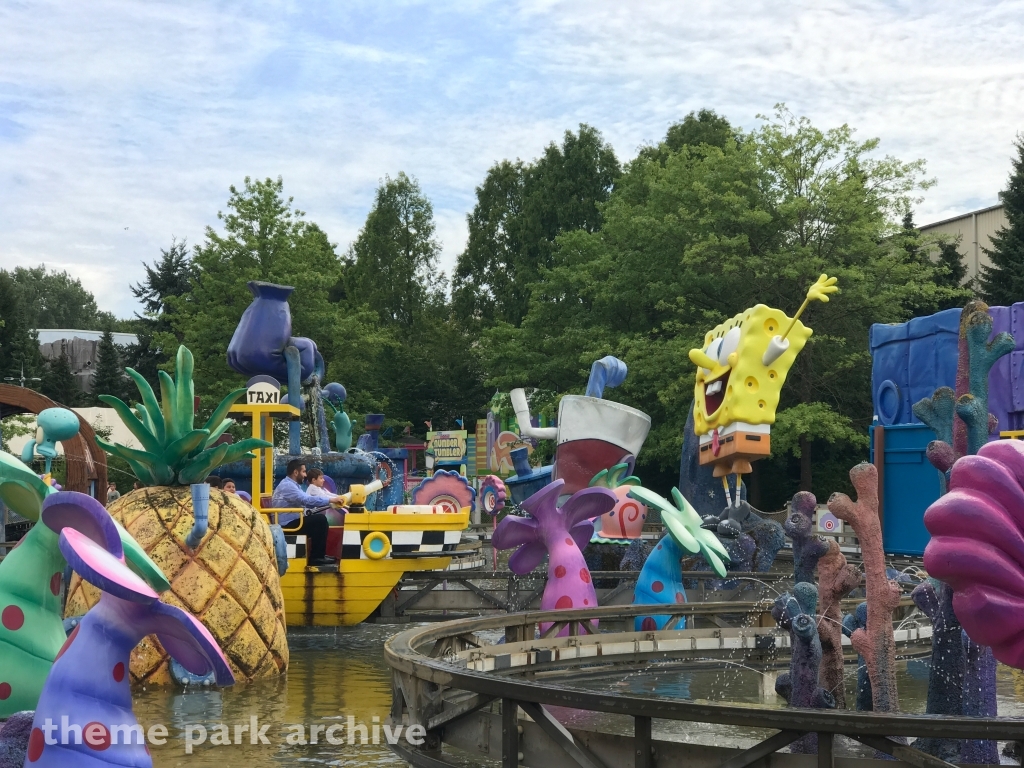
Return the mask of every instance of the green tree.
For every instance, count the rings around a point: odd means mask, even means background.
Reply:
[[[60,354],[55,358],[47,362],[46,369],[41,386],[42,393],[59,404],[69,408],[79,405],[83,394],[73,373],[67,352],[66,344],[62,343]]]
[[[156,345],[173,350],[182,342],[194,353],[196,389],[206,402],[218,402],[241,378],[227,366],[225,351],[240,318],[252,299],[246,282],[256,280],[295,286],[291,305],[294,335],[314,338],[327,360],[331,358],[335,326],[339,318],[339,306],[330,299],[331,290],[341,280],[342,266],[326,234],[317,225],[304,219],[304,212],[294,209],[292,198],[284,198],[282,179],[254,180],[246,176],[242,188],[231,187],[226,211],[218,214],[224,232],[207,227],[205,241],[194,250],[191,289],[179,296],[164,295],[172,331],[153,334]]]
[[[442,301],[445,287],[444,275],[436,270],[441,246],[435,235],[432,206],[415,180],[400,172],[396,178],[385,177],[376,192],[374,202],[363,227],[348,252],[345,285],[348,295],[355,303],[370,306],[385,323],[408,328],[429,304]]]
[[[20,376],[23,368],[26,377],[41,377],[44,372],[44,361],[39,350],[38,337],[31,323],[31,317],[25,296],[11,273],[0,269],[0,361],[4,362],[0,374],[0,378],[11,376]],[[29,387],[38,388],[37,382],[26,382]]]
[[[552,266],[532,288],[529,310],[520,327],[501,322],[485,333],[481,347],[489,384],[503,389],[524,384],[539,387],[538,409],[552,409],[559,394],[583,391],[591,361],[611,352],[626,361],[632,373],[611,396],[650,413],[654,426],[640,459],[643,471],[675,471],[696,373],[687,356],[712,326],[759,302],[794,313],[808,287],[823,272],[837,276],[843,292],[827,305],[815,305],[806,319],[814,334],[789,374],[778,413],[775,464],[793,478],[791,485],[772,483],[786,492],[817,486],[812,468],[825,479],[839,476],[811,458],[814,451],[847,467],[861,458],[871,410],[867,332],[873,322],[896,322],[910,318],[914,305],[948,298],[956,292],[936,284],[937,266],[902,247],[900,222],[924,181],[923,164],[876,156],[877,140],[856,141],[849,126],[823,131],[781,108],[759,130],[717,146],[705,142],[666,149],[665,158],[641,155],[628,166],[602,212],[605,221],[598,232],[572,231],[558,237]]]
[[[92,382],[92,392],[95,405],[106,407],[97,399],[99,395],[109,395],[124,399],[127,387],[127,381],[119,350],[114,342],[111,329],[105,329],[97,347],[97,360]]]
[[[457,316],[465,323],[482,322],[485,328],[497,320],[519,325],[528,310],[531,286],[552,263],[555,240],[561,233],[577,230],[595,232],[602,223],[601,203],[606,202],[621,169],[613,150],[595,128],[581,124],[577,133],[567,131],[560,146],[551,143],[538,160],[531,164],[503,161],[492,167],[477,192],[477,204],[468,218],[469,236],[466,249],[459,257],[453,279],[453,302]]]
[[[742,134],[732,127],[727,119],[708,109],[702,109],[690,113],[681,121],[670,126],[663,141],[656,146],[642,148],[638,157],[655,160],[664,165],[670,155],[679,151],[684,147],[698,147],[706,145],[724,149],[731,141],[742,140]]]
[[[959,250],[960,239],[959,237],[954,241],[940,243],[937,260],[944,270],[943,282],[946,286],[957,288],[962,286],[967,275],[967,267]]]
[[[94,296],[83,287],[80,280],[72,277],[65,271],[48,271],[44,264],[34,268],[16,267],[11,274],[22,295],[28,316],[29,326],[34,329],[45,328],[78,329],[94,330],[99,328],[102,321],[112,317],[99,312]]]
[[[417,434],[425,433],[424,422],[430,420],[438,427],[455,427],[455,418],[474,418],[485,399],[482,374],[470,334],[453,319],[443,293],[444,277],[436,272],[440,245],[434,237],[435,228],[431,205],[414,180],[401,173],[394,179],[386,178],[379,187],[366,222],[349,251],[345,279],[344,312],[349,329],[344,336],[349,348],[329,368],[332,378],[341,379],[353,394],[353,403],[372,403],[395,422],[410,425]]]
[[[992,248],[982,248],[991,261],[991,266],[982,266],[979,280],[981,292],[986,302],[992,305],[1009,305],[1020,300],[1024,293],[1024,136],[1019,135],[1014,143],[1018,154],[1013,159],[1007,187],[999,195],[1008,222],[991,237]]]

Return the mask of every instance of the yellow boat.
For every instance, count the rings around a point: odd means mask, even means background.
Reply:
[[[442,507],[394,506],[385,511],[366,511],[363,505],[367,496],[381,486],[372,484],[365,486],[353,485],[344,496],[348,510],[342,526],[332,526],[329,546],[340,538],[340,557],[337,567],[313,568],[306,566],[305,536],[294,535],[284,528],[288,551],[288,568],[281,578],[287,624],[291,626],[336,626],[357,624],[365,620],[395,588],[405,572],[443,570],[450,565],[462,533],[469,525],[470,509],[465,506],[457,512],[446,512]],[[275,525],[279,514],[302,513],[302,509],[279,509],[268,506],[273,493],[274,456],[272,447],[256,450],[252,465],[252,505]],[[274,417],[299,418],[298,408],[289,405],[248,403],[233,406],[231,412],[252,419],[252,436],[272,442]]]

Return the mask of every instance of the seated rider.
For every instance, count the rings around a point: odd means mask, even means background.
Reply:
[[[333,496],[325,487],[325,476],[322,470],[314,468],[307,471],[307,479],[308,485],[306,491],[309,495],[325,499],[329,499]]]
[[[326,556],[326,550],[329,522],[323,513],[332,501],[340,501],[341,497],[332,495],[316,496],[303,491],[300,484],[306,477],[305,463],[299,459],[293,459],[287,464],[285,477],[278,485],[273,494],[271,504],[273,508],[300,508],[304,509],[301,524],[298,528],[290,528],[299,516],[293,513],[279,515],[279,523],[284,527],[290,527],[289,535],[299,534],[307,536],[307,565],[312,566],[321,566],[336,563],[337,559]]]

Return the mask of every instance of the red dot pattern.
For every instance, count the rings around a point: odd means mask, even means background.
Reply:
[[[43,732],[38,728],[33,728],[30,736],[27,757],[30,762],[36,762],[42,755],[45,744]]]
[[[6,700],[10,697],[12,693],[12,689],[9,683],[3,682],[5,683],[0,683],[0,700]]]
[[[15,631],[20,629],[24,624],[25,617],[23,612],[18,606],[12,605],[8,605],[0,615],[0,622],[6,630]]]
[[[677,604],[682,604],[686,602],[685,595],[679,592],[677,592],[675,596],[675,600]]]
[[[563,565],[558,565],[554,570],[554,575],[558,578],[563,578],[566,573],[566,569]]]
[[[58,572],[53,574],[50,581],[50,589],[51,593],[55,596],[59,595],[61,586],[62,578],[62,574]]]
[[[98,751],[105,751],[111,744],[111,736],[109,730],[101,723],[94,721],[83,727],[83,741],[89,748]]]
[[[655,620],[651,617],[646,617],[642,620],[641,627],[641,631],[653,631],[657,628]]]
[[[574,540],[570,537],[566,537],[565,542],[566,544],[571,546],[575,544]]]
[[[112,672],[114,680],[119,683],[123,681],[125,676],[125,666],[123,662],[118,662],[114,667]]]
[[[661,593],[664,588],[664,584],[660,581],[654,581],[652,584],[652,588],[653,592],[657,593]]]
[[[587,568],[582,568],[579,573],[580,579],[585,583],[590,583],[591,579],[590,574]]]
[[[573,603],[572,598],[566,595],[562,595],[556,602],[555,607],[557,609],[568,609],[573,607]]]

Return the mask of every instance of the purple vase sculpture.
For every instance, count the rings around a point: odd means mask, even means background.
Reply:
[[[255,299],[245,310],[227,348],[227,361],[232,369],[245,376],[267,375],[288,382],[289,402],[303,412],[304,404],[300,394],[301,384],[315,375],[320,379],[324,379],[325,365],[315,343],[307,338],[291,336],[292,326],[288,299],[295,288],[252,280],[247,284]],[[292,421],[289,425],[289,453],[296,456],[300,453],[300,422]]]
[[[102,592],[101,599],[80,621],[58,654],[40,696],[33,721],[25,765],[46,768],[97,768],[104,765],[152,767],[152,760],[133,712],[128,671],[131,652],[144,636],[154,633],[173,658],[193,674],[206,675],[213,671],[220,686],[235,682],[229,666],[212,636],[201,623],[185,611],[159,601],[158,593],[127,567],[117,531],[111,518],[103,520],[105,546],[70,526],[83,514],[77,498],[57,494],[45,500],[41,517],[48,527],[60,533],[59,548],[73,569]]]
[[[557,479],[523,502],[522,506],[532,517],[507,516],[498,524],[492,539],[493,546],[500,550],[518,548],[509,559],[509,569],[520,575],[528,574],[543,562],[545,555],[549,557],[547,581],[541,602],[541,610],[597,607],[597,596],[582,551],[589,543],[594,530],[593,519],[610,511],[618,501],[613,491],[598,487],[586,488],[572,495],[560,508],[556,504],[565,482]],[[542,634],[551,624],[547,623],[540,626]],[[559,634],[568,635],[568,627]]]
[[[314,341],[306,338],[291,336],[292,324],[288,299],[294,287],[250,280],[248,286],[255,299],[244,312],[228,346],[227,359],[231,368],[245,376],[264,374],[288,381],[290,369],[284,353],[288,346],[297,348],[300,366],[300,378],[304,381],[317,372],[322,378],[324,362]]]

